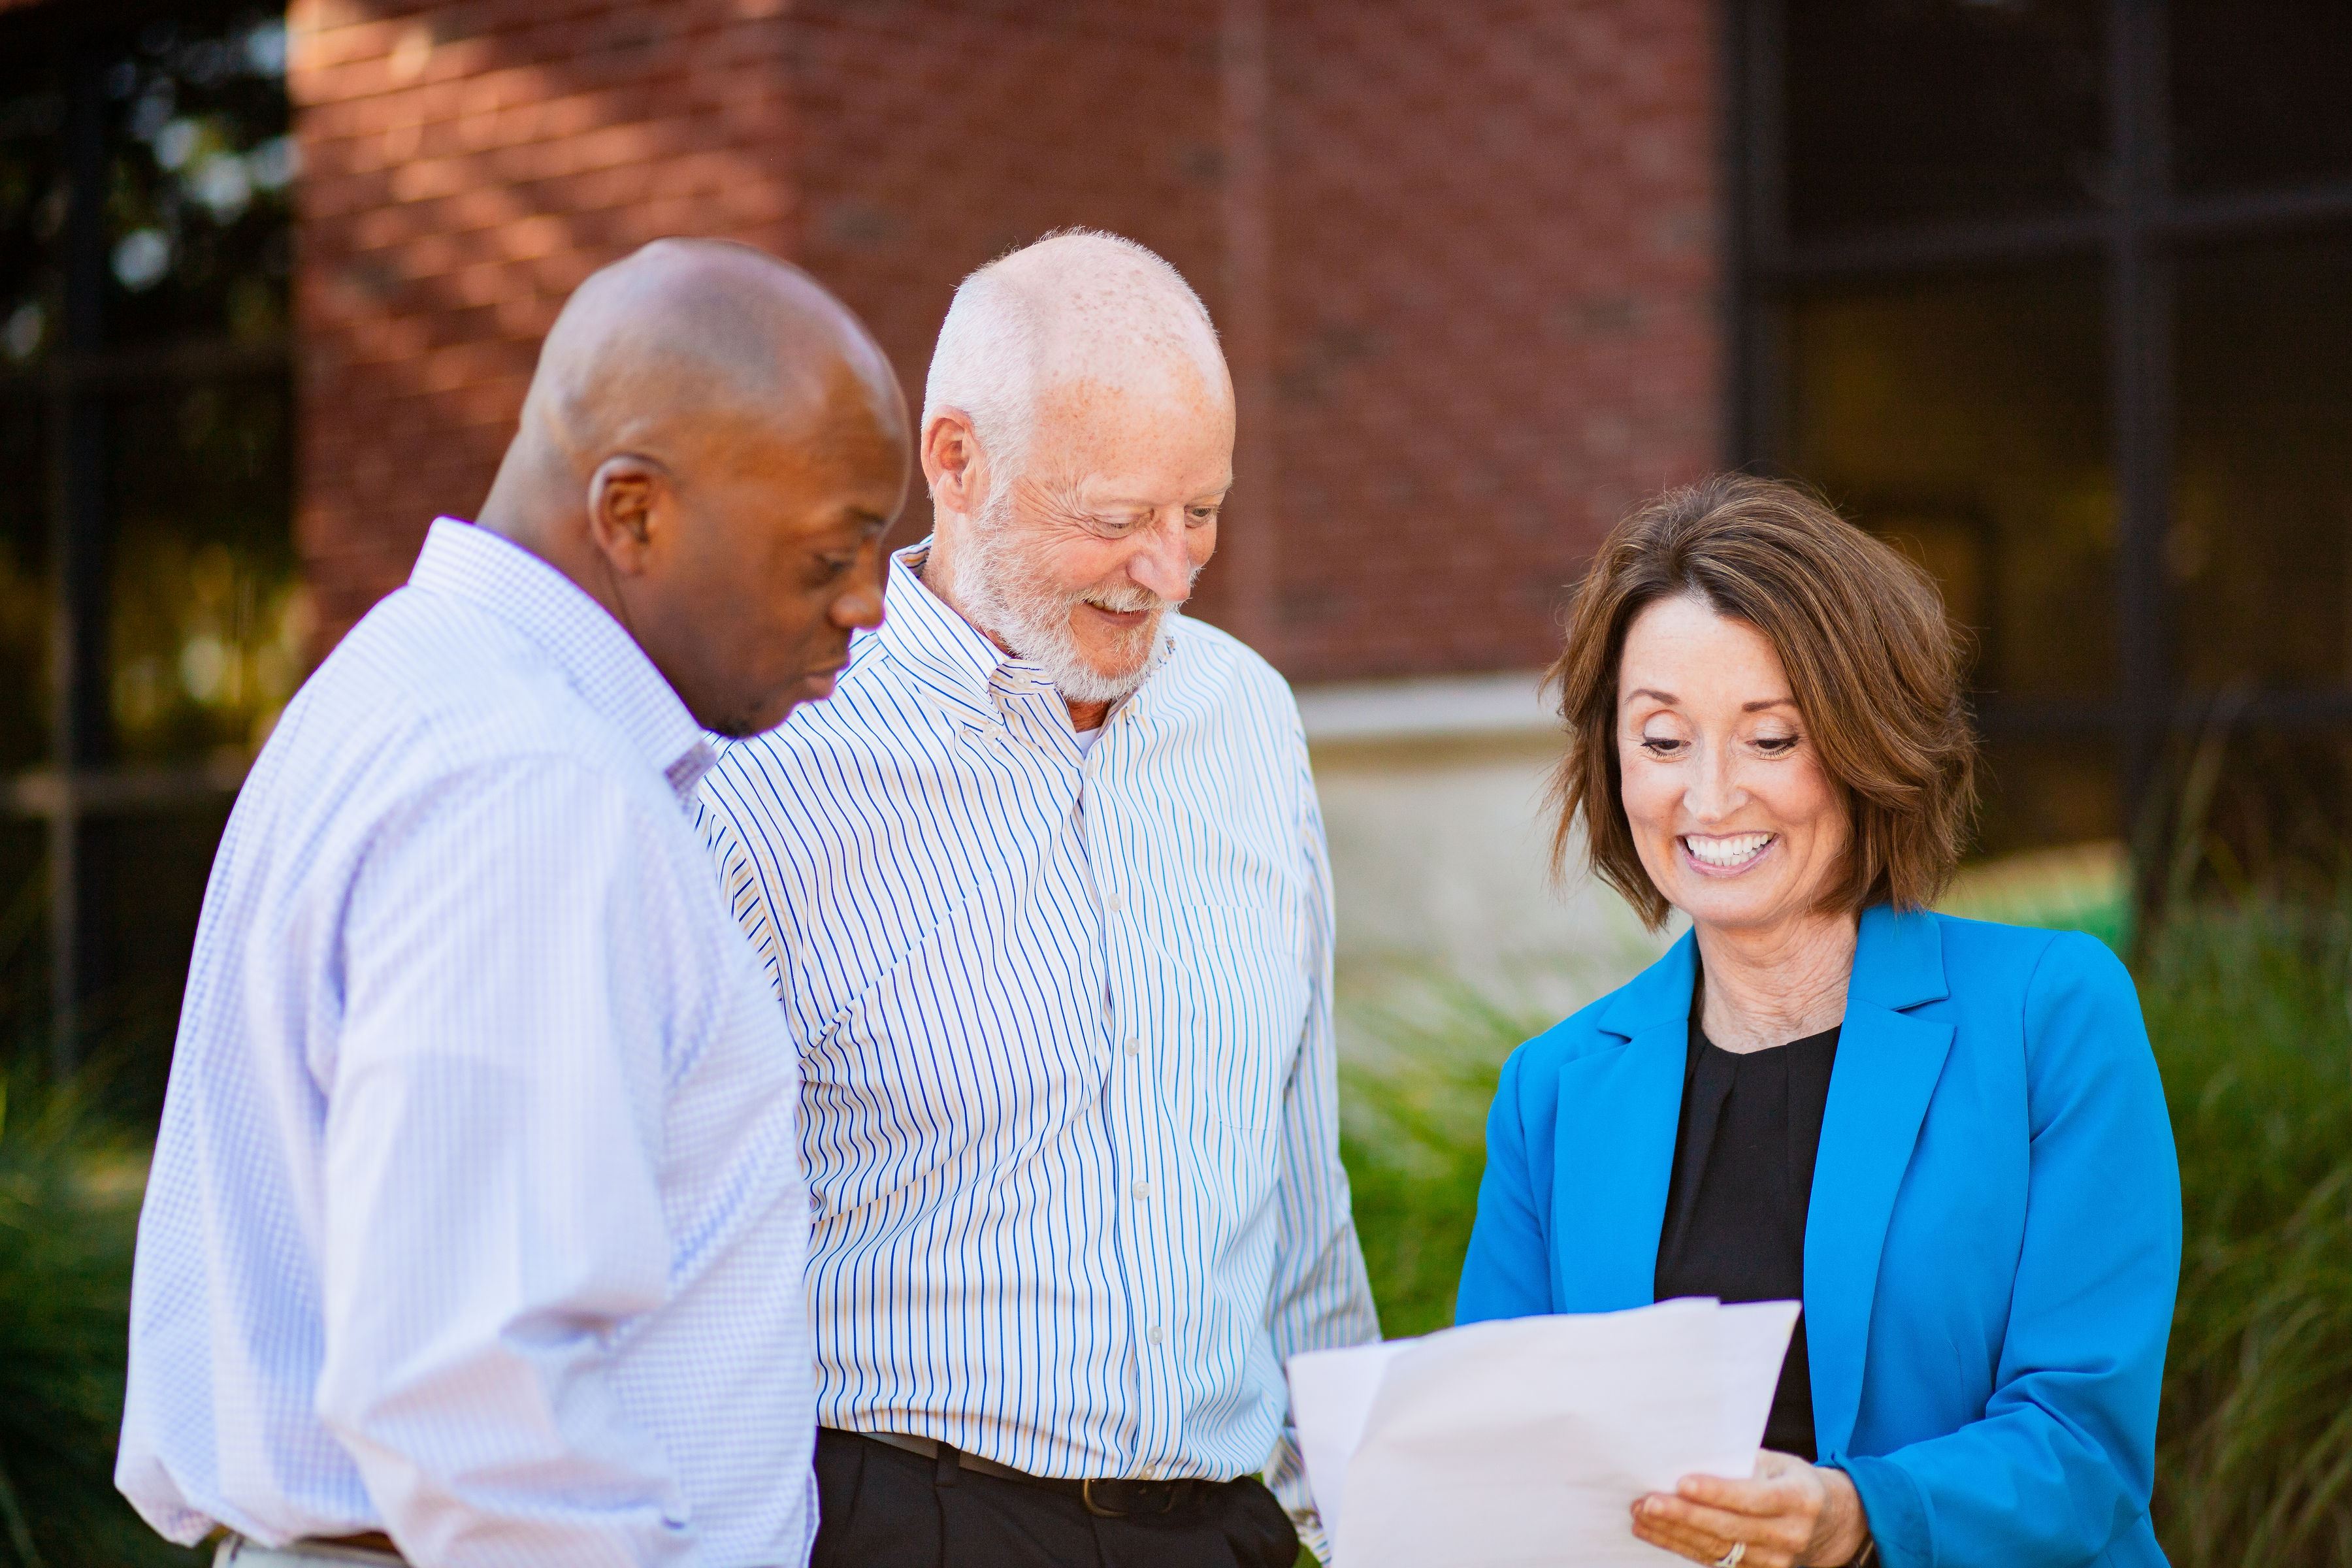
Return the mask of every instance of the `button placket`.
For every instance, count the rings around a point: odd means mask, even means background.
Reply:
[[[1158,1147],[1153,1138],[1155,1102],[1149,1071],[1113,1072],[1109,1136],[1123,1180],[1115,1236],[1134,1283],[1128,1305],[1132,1365],[1142,1399],[1135,1432],[1137,1458],[1172,1452],[1177,1431],[1171,1304],[1150,1258],[1170,1245],[1174,1219],[1167,1210],[1166,1173],[1156,1169]],[[1124,1059],[1141,1063],[1146,1001],[1135,992],[1137,933],[1132,924],[1118,918],[1126,909],[1124,868],[1114,858],[1119,800],[1100,776],[1089,774],[1084,832],[1102,919],[1101,939],[1109,984],[1107,1026]],[[1136,1472],[1149,1479],[1164,1472],[1165,1463],[1144,1462]]]

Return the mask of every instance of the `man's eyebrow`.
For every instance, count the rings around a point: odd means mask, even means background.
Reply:
[[[1130,508],[1155,510],[1160,503],[1144,497],[1109,496],[1093,500],[1087,503],[1090,510]],[[1223,483],[1204,489],[1187,499],[1185,504],[1191,504],[1205,497],[1222,497],[1229,494],[1234,486],[1229,476]]]

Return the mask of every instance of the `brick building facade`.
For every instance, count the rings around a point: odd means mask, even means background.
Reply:
[[[0,657],[33,677],[0,689],[0,885],[38,915],[18,940],[0,922],[0,1037],[68,1062],[109,1042],[160,1065],[212,850],[247,764],[304,669],[406,574],[432,516],[469,513],[486,491],[555,310],[590,270],[665,234],[737,237],[799,261],[850,302],[885,343],[912,399],[955,283],[987,259],[1058,227],[1104,227],[1152,246],[1192,279],[1218,321],[1241,398],[1237,489],[1194,612],[1237,631],[1301,684],[1326,786],[1349,951],[1560,947],[1528,804],[1552,740],[1529,674],[1550,658],[1560,595],[1605,524],[1633,498],[1721,459],[1725,338],[1718,0],[0,0],[0,460],[47,477],[35,505],[0,520]],[[1473,681],[1366,710],[1358,692],[1326,716],[1318,691],[1416,677]],[[919,497],[898,539],[928,526]]]
[[[37,673],[0,690],[0,885],[44,911],[0,946],[0,1037],[73,1043],[107,1007],[165,1034],[213,845],[246,764],[305,667],[404,574],[431,516],[479,503],[554,310],[589,270],[666,233],[740,237],[800,261],[866,317],[914,397],[955,281],[986,259],[1059,226],[1108,227],[1153,246],[1193,279],[1221,326],[1243,415],[1229,528],[1194,606],[1265,652],[1299,687],[1339,875],[1342,955],[1549,962],[1586,951],[1611,900],[1558,900],[1544,885],[1539,783],[1559,742],[1535,693],[1565,589],[1603,528],[1634,499],[1729,460],[1797,475],[1931,567],[1973,640],[1972,695],[1987,752],[1986,857],[2060,849],[2119,909],[2126,851],[2283,887],[2337,877],[2352,763],[2352,10],[2225,0],[0,0],[0,461],[47,481],[0,521],[0,659]]]
[[[588,270],[660,234],[728,235],[804,264],[873,324],[913,398],[955,281],[995,254],[1065,225],[1108,227],[1153,246],[1194,280],[1222,327],[1243,404],[1238,482],[1221,559],[1202,580],[1201,613],[1238,631],[1303,681],[1531,668],[1547,660],[1560,593],[1603,526],[1633,497],[1719,460],[1722,399],[1716,9],[1703,0],[1402,0],[1372,6],[1265,0],[462,0],[434,5],[300,0],[290,9],[290,90],[304,163],[297,205],[298,542],[329,638],[403,576],[430,516],[477,503],[512,424],[540,334]],[[899,537],[925,526],[919,499]]]

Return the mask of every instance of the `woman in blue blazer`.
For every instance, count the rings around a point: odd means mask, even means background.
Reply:
[[[1580,590],[1556,679],[1571,741],[1555,785],[1563,856],[1580,826],[1587,857],[1654,925],[1677,908],[1693,929],[1645,973],[1520,1047],[1502,1073],[1458,1321],[1625,1309],[1673,1295],[1801,1299],[1804,1309],[1754,1477],[1694,1479],[1634,1506],[1633,1532],[1696,1562],[1760,1568],[1867,1562],[2016,1568],[2163,1563],[2148,1517],[2159,1384],[2179,1264],[2179,1195],[2168,1119],[2131,981],[2094,939],[1961,921],[1925,910],[1954,863],[1974,797],[1959,657],[1932,585],[1910,564],[1791,487],[1734,475],[1664,497],[1613,531]]]

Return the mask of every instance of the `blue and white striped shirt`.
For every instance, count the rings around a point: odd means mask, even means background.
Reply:
[[[440,1564],[802,1564],[814,1527],[813,1407],[803,1278],[809,1199],[799,1171],[794,1061],[774,1007],[689,820],[688,801],[711,754],[689,712],[616,621],[551,567],[502,539],[446,519],[435,524],[408,585],[376,607],[329,658],[286,711],[234,808],[205,899],[139,1237],[119,1486],[163,1534],[190,1542],[218,1523],[267,1543],[387,1529],[413,1561]]]
[[[822,1424],[928,1436],[1041,1476],[1232,1479],[1265,1466],[1285,1426],[1284,1356],[1378,1334],[1339,1156],[1330,987],[1331,904],[1322,829],[1296,707],[1279,675],[1223,632],[1177,618],[1150,677],[1085,749],[1038,667],[1005,656],[919,582],[920,544],[898,554],[882,628],[859,641],[835,695],[771,734],[728,745],[701,787],[705,828],[732,901],[773,982],[801,1058],[804,1152],[817,1212],[809,1273]],[[1305,1507],[1286,1442],[1274,1474],[1287,1504]]]

